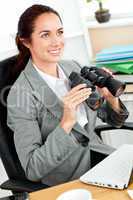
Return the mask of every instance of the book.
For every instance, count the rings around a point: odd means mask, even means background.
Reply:
[[[108,62],[115,61],[120,60],[118,61],[126,60],[130,60],[132,59],[133,61],[133,45],[121,45],[117,46],[119,45],[115,46],[115,45],[110,48],[106,48],[101,51],[100,52],[96,54],[96,62]]]
[[[130,63],[131,64],[132,63],[133,65],[133,58],[127,58],[129,59],[124,58],[126,59],[120,59],[112,60],[102,61],[98,61],[97,64],[101,65],[102,64],[121,64],[119,63],[123,64]],[[94,59],[92,62],[92,64],[95,64],[96,62]]]
[[[133,59],[133,51],[132,53],[128,54],[130,53],[126,54],[121,54],[107,55],[106,56],[102,55],[100,56],[96,55],[96,62],[103,61],[111,61],[121,59],[121,60],[128,59]]]

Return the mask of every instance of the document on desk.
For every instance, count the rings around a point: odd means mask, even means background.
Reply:
[[[133,145],[129,144],[124,144],[111,154],[102,161],[92,168],[90,170],[80,177],[80,181],[85,182],[83,183],[91,184],[103,187],[107,187],[117,189],[123,189],[128,187],[128,184],[132,173],[133,165]]]

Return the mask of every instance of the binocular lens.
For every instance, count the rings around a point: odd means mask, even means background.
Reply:
[[[106,82],[106,86],[110,92],[111,92],[113,96],[118,97],[124,92],[126,85],[126,84],[122,82],[111,77],[110,77],[109,81]]]

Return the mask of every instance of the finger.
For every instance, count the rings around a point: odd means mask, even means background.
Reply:
[[[88,99],[90,95],[88,94],[84,96],[77,99],[73,102],[73,105],[76,107],[82,103],[87,99]]]
[[[87,90],[83,93],[78,93],[80,94],[73,96],[75,97],[71,97],[69,96],[64,98],[63,100],[64,106],[68,107],[72,108],[70,107],[75,107],[75,105],[74,105],[76,101],[77,103],[76,102],[76,106],[80,98],[81,102],[82,102],[86,100],[90,95],[92,93],[89,87],[88,90]]]
[[[64,98],[64,100],[69,102],[70,101],[75,101],[75,99],[77,99],[87,94],[91,94],[92,93],[91,88],[85,88],[83,89],[79,90],[81,91],[76,91],[75,93],[70,95],[71,94],[67,94]]]
[[[102,67],[103,70],[108,73],[112,76],[113,76],[113,72],[111,70],[104,67]]]
[[[72,103],[78,102],[80,99],[82,102],[85,101],[88,97],[89,99],[89,97],[92,92],[86,92],[86,93],[78,95],[79,96],[76,96],[72,99],[71,100]]]
[[[80,84],[76,86],[69,91],[69,94],[71,94],[77,91],[87,87],[87,85],[85,84]]]
[[[84,94],[89,92],[90,94],[92,91],[92,89],[90,88],[83,88],[83,89],[76,91],[73,93],[68,93],[67,96],[69,98],[73,98],[77,96],[84,95]]]

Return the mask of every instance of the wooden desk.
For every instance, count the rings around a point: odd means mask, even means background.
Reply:
[[[68,190],[82,188],[86,189],[90,191],[91,191],[93,200],[131,200],[127,193],[127,189],[123,190],[108,189],[108,188],[97,187],[85,184],[80,182],[81,181],[75,180],[77,181],[68,182],[70,183],[63,184],[46,189],[31,193],[30,196],[30,200],[56,200],[57,197],[62,193]],[[133,188],[133,183],[130,183],[129,185],[129,189]]]

